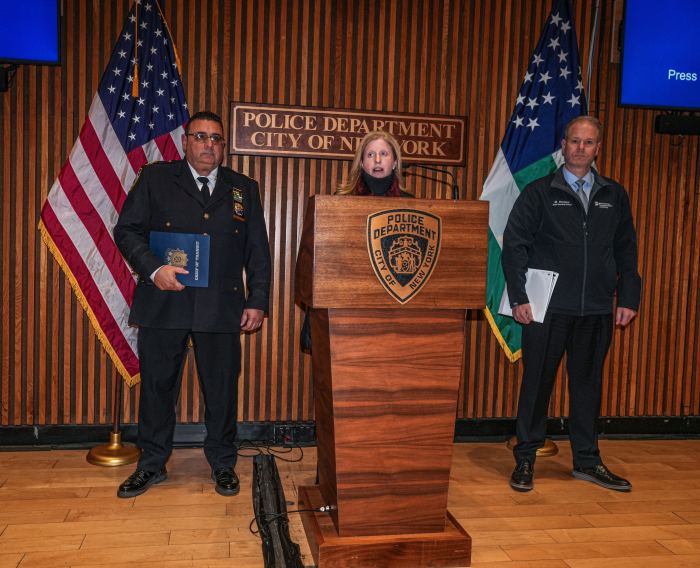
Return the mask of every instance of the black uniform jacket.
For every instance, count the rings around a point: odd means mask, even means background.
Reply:
[[[271,262],[267,235],[257,182],[226,167],[219,166],[216,185],[206,205],[186,161],[182,161],[154,163],[144,167],[126,199],[114,231],[115,242],[127,261],[139,276],[128,322],[133,325],[210,332],[239,332],[243,308],[268,309]],[[187,287],[182,291],[160,291],[149,277],[164,262],[149,250],[149,235],[151,231],[209,234],[210,240],[209,283],[207,288]],[[243,268],[246,272],[247,299],[243,281]],[[243,210],[239,210],[241,197]]]
[[[594,172],[594,182],[589,199],[589,209],[587,215],[578,197],[566,182],[561,168],[554,173],[532,182],[520,194],[511,211],[504,234],[502,264],[512,306],[528,303],[524,285],[526,268],[551,270],[560,273],[548,308],[550,312],[577,315],[589,315],[612,313],[614,293],[618,293],[618,306],[638,310],[640,298],[641,280],[637,267],[637,242],[628,195],[621,185]]]

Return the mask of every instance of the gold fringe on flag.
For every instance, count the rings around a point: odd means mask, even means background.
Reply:
[[[129,387],[131,387],[140,382],[140,374],[132,375],[127,371],[123,364],[111,345],[100,325],[99,321],[92,310],[79,285],[76,277],[72,272],[56,244],[40,218],[38,225],[39,230],[43,241],[60,267],[72,288],[78,301],[83,308],[94,329],[96,336],[108,355],[116,369],[117,373],[122,377]]]

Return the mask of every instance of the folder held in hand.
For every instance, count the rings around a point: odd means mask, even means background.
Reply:
[[[558,276],[557,272],[539,269],[529,268],[526,273],[526,280],[525,289],[530,302],[534,321],[542,323],[544,319]],[[513,317],[506,285],[504,289],[499,308],[499,314]]]

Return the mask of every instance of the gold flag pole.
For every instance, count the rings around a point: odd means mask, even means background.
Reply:
[[[113,427],[110,433],[110,440],[108,444],[104,444],[93,447],[86,456],[86,460],[93,465],[106,466],[118,466],[125,465],[136,462],[140,455],[140,449],[134,446],[122,444],[121,437],[120,425],[122,402],[122,378],[117,376],[115,380],[112,409],[113,421]]]

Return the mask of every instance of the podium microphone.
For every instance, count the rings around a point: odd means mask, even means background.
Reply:
[[[450,171],[446,169],[440,168],[435,167],[418,163],[402,163],[402,170],[407,170],[411,168],[416,168],[430,171],[445,174],[449,176],[451,180],[452,196],[453,201],[459,200],[459,187],[456,181],[454,174]]]

